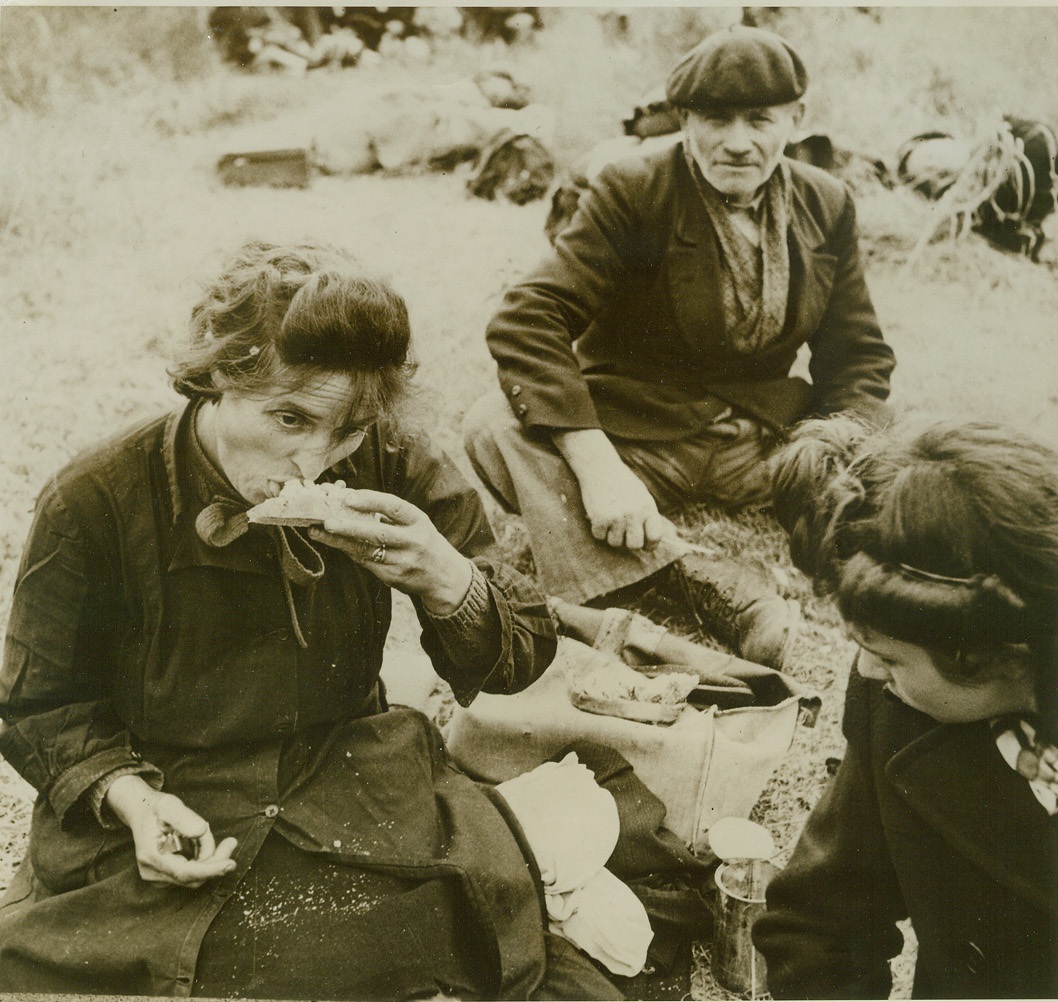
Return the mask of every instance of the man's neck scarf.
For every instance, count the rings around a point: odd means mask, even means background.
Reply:
[[[787,240],[790,183],[788,167],[782,162],[764,185],[760,224],[760,248],[753,247],[732,221],[729,207],[720,193],[706,182],[685,142],[683,149],[687,164],[717,234],[721,264],[721,290],[727,343],[739,354],[752,354],[780,337],[785,323],[790,277],[789,250]]]

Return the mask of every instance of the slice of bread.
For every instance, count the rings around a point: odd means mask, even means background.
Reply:
[[[648,668],[638,671],[616,658],[580,644],[567,653],[571,660],[569,671],[570,699],[574,706],[588,712],[651,723],[673,723],[686,704],[688,694],[698,685],[698,676],[688,673],[669,671],[650,677]]]
[[[341,480],[330,483],[313,483],[295,479],[286,482],[277,496],[266,500],[250,509],[246,514],[251,523],[272,525],[305,526],[322,524],[329,518],[342,513],[347,507],[345,500],[356,492]]]

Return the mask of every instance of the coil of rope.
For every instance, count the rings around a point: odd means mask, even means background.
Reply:
[[[1039,123],[1023,137],[1014,136],[1010,122],[1005,120],[975,147],[965,163],[945,188],[945,178],[925,171],[908,178],[913,185],[927,184],[944,191],[936,202],[929,222],[918,238],[904,266],[905,273],[915,266],[927,245],[934,240],[946,225],[950,237],[959,239],[971,230],[978,215],[986,205],[999,223],[1012,222],[1027,238],[1033,233],[1035,221],[1029,217],[1036,195],[1036,172],[1025,151],[1029,140],[1042,138],[1048,150],[1049,192],[1051,204],[1044,216],[1058,207],[1058,175],[1055,168],[1058,146],[1052,131]],[[1009,206],[1011,195],[1013,208],[1004,208],[999,203],[1000,196]]]

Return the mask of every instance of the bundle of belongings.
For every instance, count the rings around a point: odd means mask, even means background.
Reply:
[[[472,194],[491,200],[499,196],[519,204],[544,196],[554,176],[554,161],[549,151],[554,129],[553,110],[529,101],[527,90],[505,70],[496,68],[450,84],[376,89],[339,90],[327,102],[239,131],[232,141],[239,149],[225,155],[218,165],[226,184],[290,184],[289,164],[298,150],[316,172],[344,176],[381,171],[396,173],[421,169],[448,171],[463,163],[474,163],[468,188]],[[276,170],[274,181],[257,172],[232,173],[231,164],[259,163],[265,159],[285,162],[287,170]]]
[[[971,229],[1002,249],[1014,251],[1037,261],[1045,239],[1043,224],[1058,207],[1058,138],[1052,128],[1041,121],[1006,115],[990,134],[974,144],[942,131],[925,132],[907,141],[898,152],[897,174],[901,182],[929,199],[940,201],[948,216],[965,221]]]
[[[500,196],[519,206],[543,197],[550,188],[555,176],[555,163],[546,146],[532,135],[504,129],[494,137],[478,156],[471,175],[467,182],[467,190],[477,197],[493,200]]]
[[[667,809],[667,826],[694,852],[705,850],[708,827],[720,817],[746,817],[788,749],[798,721],[813,724],[821,701],[791,677],[677,636],[638,613],[620,609],[594,610],[555,600],[552,610],[565,627],[555,662],[537,682],[518,695],[499,697],[481,693],[469,708],[456,708],[445,735],[455,762],[473,777],[494,783],[511,779],[546,761],[572,740],[588,740],[612,747],[630,762],[639,777]]]

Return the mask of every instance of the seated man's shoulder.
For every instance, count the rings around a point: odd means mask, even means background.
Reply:
[[[792,182],[795,190],[817,218],[826,225],[834,222],[845,209],[851,198],[850,190],[844,182],[825,171],[814,166],[794,161],[788,161]]]
[[[674,176],[679,147],[673,146],[667,148],[647,150],[627,149],[598,169],[595,186],[623,190],[645,191],[653,190],[670,185]]]

